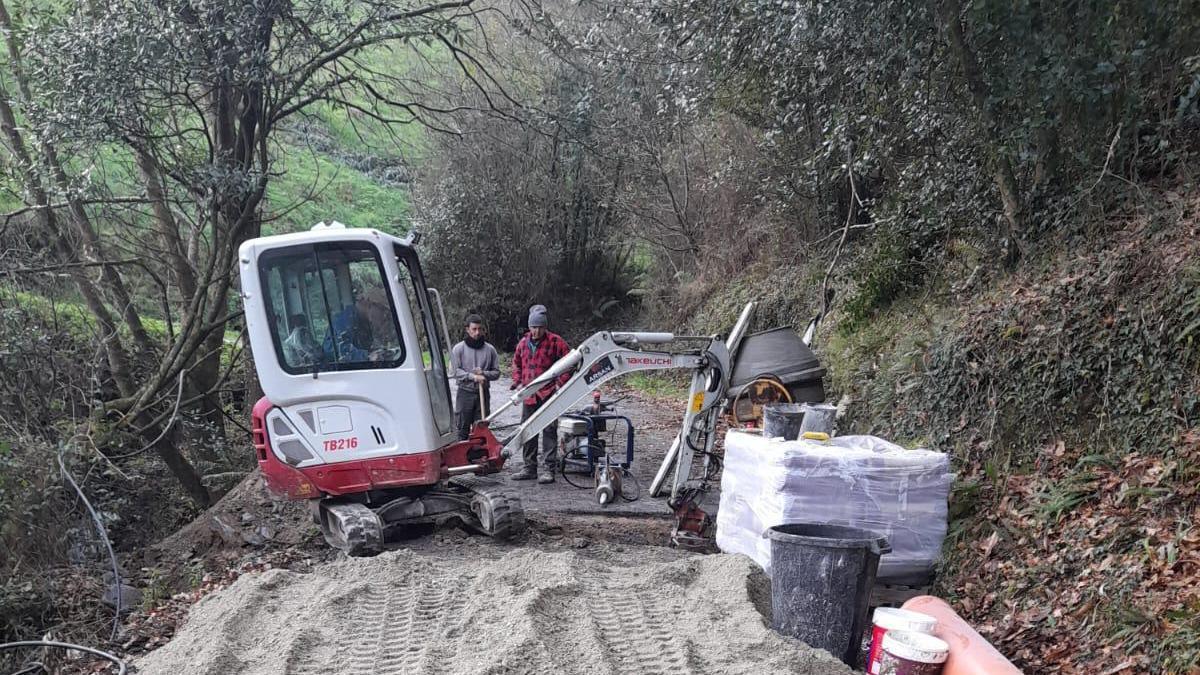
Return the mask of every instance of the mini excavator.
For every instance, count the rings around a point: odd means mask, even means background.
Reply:
[[[521,500],[491,475],[501,471],[506,458],[605,382],[635,371],[689,369],[693,374],[682,426],[649,491],[654,496],[670,495],[668,503],[677,517],[672,540],[690,548],[706,542],[712,519],[698,505],[721,466],[713,451],[718,420],[735,396],[761,378],[738,373],[730,361],[750,349],[757,336],[744,337],[755,305],[747,305],[727,338],[652,332],[598,331],[473,427],[466,441],[457,439],[446,362],[450,342],[439,292],[427,286],[415,248],[418,234],[400,238],[375,230],[320,223],[308,232],[254,238],[240,246],[239,262],[246,327],[264,397],[252,408],[252,434],[257,460],[270,491],[287,498],[307,501],[328,544],[354,556],[375,555],[400,528],[455,519],[486,535],[508,539],[525,529]],[[490,429],[496,417],[551,381],[566,378],[556,393],[502,442]],[[804,345],[789,365],[792,383],[810,387],[824,374]],[[698,456],[703,469],[698,481],[691,478]],[[753,363],[770,363],[761,347]],[[778,337],[764,347],[778,353]]]

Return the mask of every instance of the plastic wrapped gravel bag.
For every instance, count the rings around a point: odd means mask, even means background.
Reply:
[[[924,450],[909,450],[874,436],[841,436],[825,441],[765,439],[755,434],[731,431],[727,434],[716,540],[721,551],[745,553],[770,572],[770,542],[761,536],[771,526],[792,522],[811,522],[844,525],[875,531],[887,537],[893,551],[881,557],[878,580],[895,584],[924,584],[937,561],[947,529],[949,491],[954,479],[947,454]]]

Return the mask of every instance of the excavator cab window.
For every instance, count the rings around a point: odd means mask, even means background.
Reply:
[[[333,370],[347,370],[396,367],[404,361],[405,351],[394,308],[376,248],[366,243],[338,242],[298,246],[272,250],[262,254],[260,266],[271,333],[280,364],[287,373],[296,374]]]

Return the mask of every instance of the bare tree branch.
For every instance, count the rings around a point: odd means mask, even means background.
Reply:
[[[0,276],[13,276],[23,274],[29,274],[55,272],[72,269],[107,266],[143,264],[139,258],[129,259],[64,263],[35,267],[8,269],[0,269]]]

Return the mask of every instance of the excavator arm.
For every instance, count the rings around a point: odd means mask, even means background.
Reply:
[[[510,436],[502,442],[504,449],[511,452],[533,438],[593,391],[612,379],[634,372],[674,369],[692,370],[693,375],[685,426],[699,413],[719,403],[725,394],[725,375],[729,369],[728,351],[719,339],[676,336],[670,333],[600,332],[593,335],[558,361],[540,376],[514,393],[510,399],[489,416],[489,421],[565,374],[572,373],[571,377]],[[706,349],[675,352],[643,349],[644,346],[658,346],[684,341],[702,340],[710,340]]]
[[[721,400],[724,394],[724,374],[728,372],[728,354],[720,340],[712,340],[708,349],[682,352],[653,351],[640,349],[643,345],[664,345],[683,339],[668,333],[620,333],[598,332],[571,351],[540,376],[516,392],[508,401],[489,416],[489,421],[565,374],[575,373],[501,444],[511,453],[528,441],[537,437],[539,433],[604,383],[628,373],[682,368],[694,371],[685,426],[700,412]],[[701,407],[694,411],[695,401]],[[720,374],[715,379],[711,373]]]
[[[510,436],[502,442],[504,451],[510,455],[603,384],[615,378],[634,372],[674,369],[686,369],[692,372],[686,408],[680,430],[650,489],[657,497],[668,475],[672,475],[670,505],[678,518],[673,536],[678,543],[695,544],[709,524],[709,518],[696,504],[706,488],[717,424],[726,401],[725,394],[732,369],[731,351],[719,337],[677,336],[671,333],[645,332],[604,332],[594,334],[554,364],[546,372],[514,393],[508,401],[491,413],[483,423],[489,423],[510,407],[514,406],[552,382],[569,373],[571,377]],[[753,303],[747,305],[730,335],[732,344],[738,343],[744,334],[754,307]],[[705,455],[705,475],[699,487],[688,485],[695,454]],[[662,348],[669,344],[707,342],[703,348],[668,351]]]

